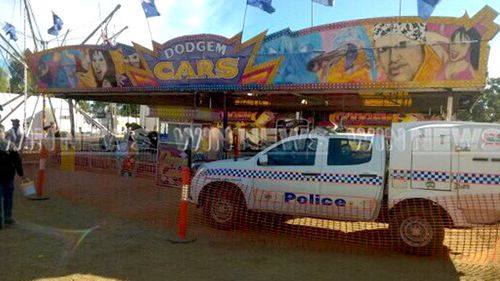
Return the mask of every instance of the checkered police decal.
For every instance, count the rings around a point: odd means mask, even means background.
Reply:
[[[360,177],[359,175],[337,174],[324,174],[326,173],[310,176],[306,176],[299,172],[279,171],[253,170],[229,169],[209,169],[204,173],[209,177],[217,176],[226,177],[251,178],[258,179],[281,180],[297,181],[314,182],[318,181],[322,182],[331,183],[358,184],[373,185],[377,186],[383,183],[382,177]]]
[[[391,174],[393,178],[401,180],[408,180],[425,181],[446,182],[450,180],[451,175],[445,172],[429,171],[413,171],[413,173],[408,170],[393,170]],[[453,180],[461,183],[478,184],[487,184],[500,185],[500,175],[487,174],[479,173],[462,173],[453,175]]]
[[[461,173],[463,174],[453,176],[455,177],[453,178],[461,183],[480,184],[487,184],[500,185],[500,175],[493,175],[478,173]]]
[[[409,180],[411,178],[410,175],[411,172],[407,170],[392,170],[391,175],[393,178],[403,180]]]
[[[449,174],[445,172],[439,171],[412,171],[414,172],[407,170],[393,170],[391,174],[393,178],[403,180],[410,180],[410,179],[418,181],[425,181],[444,182],[449,181]]]

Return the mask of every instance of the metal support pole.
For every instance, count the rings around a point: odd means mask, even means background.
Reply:
[[[121,33],[127,29],[128,29],[128,26],[126,26],[119,31],[107,39],[110,41],[118,37]]]
[[[63,46],[65,43],[67,36],[68,35],[70,30],[68,29],[65,34],[60,44],[60,46]]]
[[[454,102],[453,97],[452,95],[448,95],[447,100],[447,106],[446,117],[446,121],[452,121],[453,117],[453,104]]]
[[[75,137],[75,121],[74,110],[73,101],[74,100],[70,99],[68,101],[69,108],[70,122],[71,134],[73,140]]]
[[[22,101],[16,106],[4,117],[0,120],[0,123],[4,121],[16,110],[24,103],[24,100]]]
[[[42,98],[42,127],[43,137],[45,137],[44,131],[45,125],[45,121],[46,115],[45,117],[46,102],[45,95],[43,95]]]
[[[119,3],[112,12],[97,26],[85,40],[81,43],[82,45],[86,43],[99,29],[100,27],[108,21],[121,6]]]
[[[35,34],[33,27],[32,21],[31,20],[31,16],[29,10],[28,5],[26,0],[24,0],[25,8],[26,15],[28,20],[32,36],[33,36],[33,40],[35,51],[38,52],[38,46]]]
[[[54,122],[57,128],[58,127],[59,129],[59,124],[58,124],[55,112],[52,104],[51,99],[52,98],[48,97],[49,104],[51,111],[54,121]]]
[[[10,42],[0,33],[0,38],[15,52],[16,56],[13,56],[7,49],[2,46],[2,50],[3,48],[6,52],[19,61],[24,65],[26,65],[24,61],[23,62],[23,57],[16,48],[14,48]]]
[[[9,104],[22,97],[23,97],[23,95],[19,95],[15,97],[5,103],[0,106],[0,108],[3,108]]]
[[[21,137],[20,148],[21,149],[25,148],[24,147],[25,140],[26,134],[26,126],[27,112],[28,90],[28,73],[26,65],[24,68],[24,100],[23,119],[23,133]]]
[[[313,0],[311,0],[311,27],[315,26],[314,25],[314,5]]]
[[[34,120],[34,116],[36,112],[36,110],[40,97],[41,96],[37,96],[37,99],[31,115],[31,119],[30,123],[26,132],[26,136],[29,136],[32,129],[32,127]]]
[[[226,158],[229,145],[227,132],[228,126],[228,121],[227,102],[227,94],[228,93],[224,92],[223,101],[223,139],[224,137],[223,154],[224,152],[223,158]]]
[[[110,123],[109,123],[111,128],[110,129],[111,134],[113,134],[115,131],[115,124],[114,120],[115,112],[115,107],[113,103],[110,103],[109,105],[110,119]]]

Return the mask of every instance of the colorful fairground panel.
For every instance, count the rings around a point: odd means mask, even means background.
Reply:
[[[434,88],[479,89],[484,87],[487,74],[488,42],[496,35],[500,27],[493,22],[499,13],[486,6],[474,16],[450,17],[431,17],[427,22],[418,17],[392,17],[357,20],[324,25],[297,31],[287,29],[268,35],[263,32],[243,42],[241,32],[230,38],[205,34],[179,37],[161,44],[154,41],[152,50],[138,44],[109,46],[83,45],[61,47],[35,53],[27,52],[28,61],[39,91],[44,93],[107,92],[137,92],[224,91],[260,90],[269,91],[300,90],[332,92],[350,90],[384,89],[427,90]]]

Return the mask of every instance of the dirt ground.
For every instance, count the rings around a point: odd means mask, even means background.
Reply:
[[[53,169],[48,171],[47,184],[47,195],[51,198],[45,201],[33,201],[25,199],[20,192],[16,190],[15,209],[16,225],[0,230],[0,281],[39,280],[190,280],[243,280],[393,280],[500,280],[500,265],[492,257],[467,259],[459,258],[452,253],[444,257],[414,257],[386,251],[364,251],[358,248],[349,249],[324,246],[325,242],[314,242],[272,233],[261,232],[242,235],[215,230],[202,225],[194,225],[189,230],[190,237],[195,237],[197,241],[187,244],[172,244],[167,238],[175,238],[176,205],[167,203],[175,192],[155,187],[154,192],[143,193],[138,190],[151,188],[151,180],[120,177],[111,173],[81,172],[63,172]],[[34,176],[36,169],[28,167],[28,174]],[[192,219],[198,211],[190,209]]]

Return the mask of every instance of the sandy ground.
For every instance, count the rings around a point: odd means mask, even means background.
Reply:
[[[170,198],[177,198],[178,191],[155,188],[154,192],[146,193],[138,192],[151,187],[151,181],[147,179],[123,178],[110,173],[76,172],[72,173],[50,170],[47,179],[47,193],[51,199],[44,201],[27,201],[17,189],[14,213],[19,224],[0,230],[0,281],[37,280],[216,280],[401,280],[500,280],[499,263],[490,257],[495,245],[487,247],[488,255],[479,254],[467,259],[452,253],[444,257],[421,257],[407,256],[377,248],[367,252],[363,249],[346,247],[337,248],[343,241],[310,241],[275,233],[245,231],[229,233],[212,229],[200,224],[193,224],[189,233],[197,241],[187,244],[173,244],[166,238],[175,238],[176,212],[177,205],[169,202]],[[191,219],[199,215],[199,211],[190,209]],[[29,174],[34,175],[35,169],[27,168]]]

